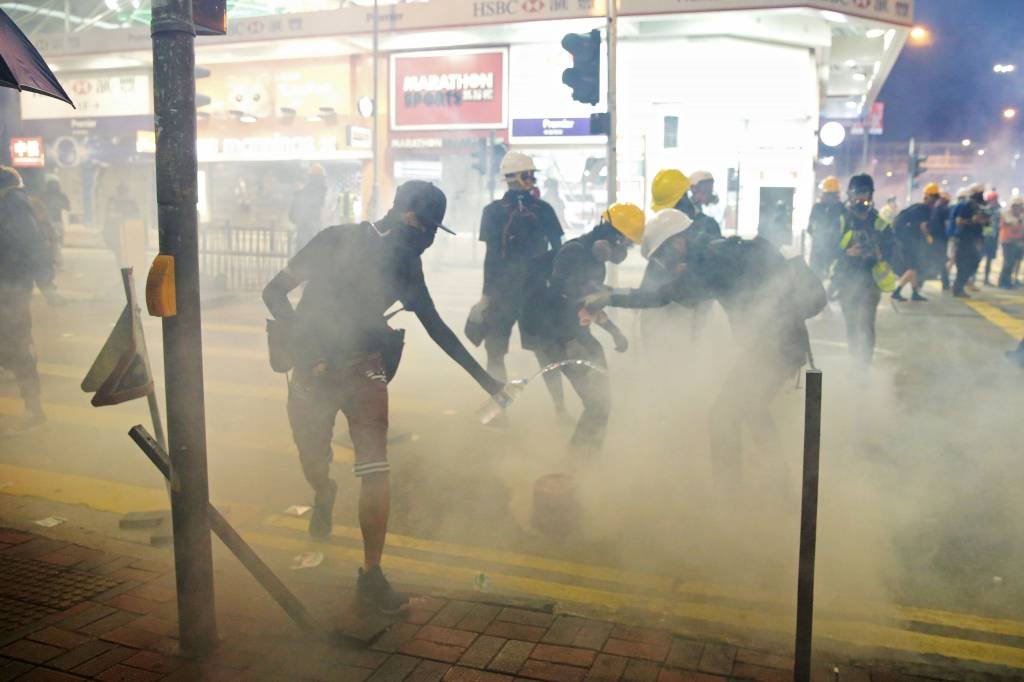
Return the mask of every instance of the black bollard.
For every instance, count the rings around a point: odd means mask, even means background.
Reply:
[[[811,682],[811,654],[812,644],[816,535],[818,500],[822,386],[822,373],[818,370],[807,370],[806,377],[804,445],[798,582],[795,651],[794,682]]]

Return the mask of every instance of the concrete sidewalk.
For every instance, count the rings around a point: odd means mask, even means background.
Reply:
[[[55,528],[42,533],[2,527],[0,539],[0,680],[291,680],[456,681],[545,680],[553,682],[592,680],[723,682],[730,680],[782,681],[792,679],[792,658],[786,653],[683,638],[670,631],[560,613],[545,605],[526,605],[485,594],[460,599],[419,596],[403,619],[379,623],[358,618],[346,605],[351,602],[351,585],[328,595],[300,595],[324,627],[321,635],[302,635],[264,595],[254,596],[254,586],[241,577],[238,565],[218,570],[217,603],[221,643],[210,656],[190,660],[179,652],[173,572],[166,554],[154,555],[142,547],[95,538],[92,546],[69,541]],[[928,679],[1013,679],[1009,676],[928,667],[923,675],[908,674],[909,668],[822,659],[816,663],[815,679],[824,682],[909,682]],[[354,638],[340,633],[363,632]]]

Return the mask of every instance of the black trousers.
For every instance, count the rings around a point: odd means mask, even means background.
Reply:
[[[850,352],[854,360],[866,366],[871,364],[875,347],[876,333],[875,325],[878,304],[882,295],[868,272],[866,277],[861,277],[859,282],[846,284],[840,292],[839,299],[845,323],[847,341]]]
[[[585,360],[599,369],[575,364],[562,368],[562,373],[567,377],[583,404],[583,411],[579,418],[570,445],[583,449],[599,449],[603,445],[610,413],[610,384],[607,372],[607,365],[603,349],[599,341],[587,330],[582,330],[577,336],[566,342],[551,342],[544,344],[543,355],[552,362],[568,360]]]
[[[19,387],[19,392],[28,410],[38,412],[42,410],[40,381],[32,337],[31,318],[31,288],[15,285],[0,285],[0,366],[13,372]]]
[[[956,276],[953,287],[954,293],[962,293],[968,281],[976,274],[982,259],[980,239],[973,239],[961,238],[956,253]]]

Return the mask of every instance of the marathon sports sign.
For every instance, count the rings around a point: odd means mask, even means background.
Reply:
[[[431,0],[427,2],[406,2],[382,7],[377,14],[381,31],[409,31],[585,17],[604,18],[606,10],[605,0]],[[619,0],[620,16],[771,9],[799,7],[832,11],[896,25],[910,26],[913,22],[915,0]],[[372,9],[354,3],[342,9],[327,11],[230,19],[226,36],[202,37],[197,40],[198,45],[343,35],[366,34],[373,31],[374,15]],[[139,27],[115,31],[98,29],[68,34],[62,33],[33,36],[33,41],[41,52],[55,56],[124,50],[148,49],[151,42],[149,27]]]
[[[507,127],[507,108],[508,54],[505,48],[459,50],[401,53],[392,55],[390,66],[392,95],[391,126],[393,130],[500,129]]]

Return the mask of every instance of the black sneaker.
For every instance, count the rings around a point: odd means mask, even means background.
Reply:
[[[368,608],[373,608],[384,614],[390,615],[400,613],[408,607],[409,601],[409,596],[394,591],[381,570],[380,566],[375,566],[367,572],[360,568],[358,574],[356,595],[358,603],[362,606]]]
[[[901,293],[899,290],[893,292],[891,297],[893,301],[898,301],[903,302],[907,300]]]
[[[968,299],[972,297],[966,293],[967,292],[954,290],[952,295],[956,298],[963,298]]]
[[[325,538],[331,534],[333,526],[333,508],[337,492],[337,483],[330,479],[328,488],[325,492],[316,494],[308,529],[311,536],[317,539]]]
[[[920,293],[915,291],[910,299],[913,301],[920,302],[924,302],[928,301],[928,298],[924,297]]]

